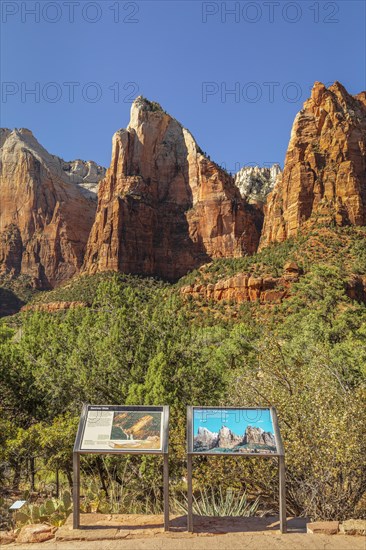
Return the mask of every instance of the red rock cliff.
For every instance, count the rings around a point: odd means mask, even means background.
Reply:
[[[50,288],[69,278],[79,270],[82,264],[85,247],[94,218],[96,206],[95,201],[86,197],[84,191],[70,179],[63,169],[62,160],[49,154],[37,141],[29,130],[22,129],[12,131],[2,128],[0,147],[0,275],[15,276],[22,274],[30,276],[35,286],[39,288]]]
[[[173,280],[212,258],[223,257],[236,257],[255,252],[258,245],[262,220],[261,212],[242,199],[232,177],[204,156],[190,133],[156,104],[139,97],[132,106],[130,123],[127,129],[118,131],[113,138],[112,162],[105,178],[100,184],[98,206],[96,218],[88,243],[84,266],[84,271],[91,273],[108,270],[154,275]]]
[[[321,216],[329,222],[333,222],[339,225],[366,225],[366,91],[352,97],[338,81],[327,89],[323,84],[316,82],[313,88],[311,98],[305,102],[303,109],[298,114],[294,122],[282,176],[269,196],[267,203],[265,219],[261,241],[261,249],[272,242],[281,241],[297,234],[299,227],[311,217],[315,220]]]

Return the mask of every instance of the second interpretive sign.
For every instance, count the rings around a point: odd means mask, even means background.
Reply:
[[[271,409],[260,408],[256,409],[246,408],[208,408],[193,407],[193,425],[191,431],[191,452],[199,454],[238,454],[261,455],[274,455],[278,454],[273,418]]]
[[[285,479],[285,464],[284,449],[279,428],[276,410],[272,407],[260,407],[256,408],[246,407],[204,407],[188,406],[187,411],[187,469],[188,531],[193,533],[193,458],[198,455],[215,456],[222,456],[233,455],[247,457],[275,458],[278,462],[279,482],[279,497],[280,507],[279,511],[280,523],[280,529],[282,533],[286,532],[286,502]]]

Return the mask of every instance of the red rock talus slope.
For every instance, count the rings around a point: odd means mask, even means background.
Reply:
[[[235,257],[254,252],[258,245],[262,220],[262,213],[242,199],[232,177],[204,156],[190,133],[156,104],[139,97],[135,101],[131,110],[131,119],[127,129],[118,131],[113,138],[112,162],[105,178],[100,184],[98,206],[95,222],[88,243],[83,270],[89,273],[109,270],[148,275],[154,275],[173,280],[212,258],[221,257]]]
[[[267,203],[265,219],[260,247],[264,247],[272,242],[281,241],[297,234],[299,227],[311,217],[315,221],[320,216],[339,225],[366,225],[366,91],[352,97],[338,81],[327,89],[323,84],[316,82],[310,98],[295,118],[282,176],[269,196]]]
[[[85,195],[84,190],[71,181],[70,177],[63,169],[62,160],[49,154],[37,141],[29,130],[22,129],[12,131],[2,128],[0,149],[0,275],[15,276],[22,274],[30,277],[37,288],[50,288],[69,278],[79,270],[82,264],[86,244],[95,215],[96,203]]]

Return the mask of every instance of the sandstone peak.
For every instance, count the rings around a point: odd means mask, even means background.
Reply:
[[[160,276],[167,279],[175,279],[215,257],[237,257],[255,251],[261,226],[261,213],[242,199],[232,177],[204,155],[191,134],[176,120],[162,110],[160,105],[139,96],[132,106],[130,123],[125,130],[119,130],[113,138],[112,163],[100,188],[98,209],[95,223],[89,239],[84,268],[89,273],[111,270]]]
[[[331,85],[328,89],[339,96],[341,96],[345,98],[349,98],[352,97],[347,91],[345,87],[338,81],[335,81],[333,85]]]
[[[136,129],[145,121],[148,120],[149,116],[153,113],[155,118],[164,115],[167,117],[172,118],[164,111],[159,103],[149,100],[141,95],[136,98],[132,104],[131,108],[130,117],[130,121],[127,130]]]
[[[292,130],[283,172],[267,201],[265,221],[261,241],[261,248],[275,241],[281,241],[296,234],[303,223],[334,223],[338,225],[366,225],[366,97],[364,92],[355,96],[350,95],[340,83],[336,82],[327,89],[322,83],[316,82],[313,88],[311,98],[306,101],[303,108],[296,116]]]
[[[326,91],[327,89],[323,83],[321,82],[316,81],[313,86],[311,93],[311,99],[316,103],[321,100],[321,99],[323,95]]]
[[[30,129],[26,128],[15,128],[14,131],[17,134],[23,136],[27,136],[34,137],[33,133]]]
[[[78,185],[74,184],[64,169],[62,159],[48,153],[39,143],[31,132],[25,129],[18,129],[11,131],[3,130],[0,152],[0,197],[0,275],[11,277],[21,274],[29,276],[34,286],[41,288],[50,288],[77,273],[82,263],[85,246],[95,213],[95,202],[86,198]]]
[[[22,128],[15,128],[14,130],[2,129],[0,134],[1,140],[0,147],[7,151],[12,150],[12,157],[15,163],[25,151],[32,156],[52,173],[54,178],[57,177],[60,182],[76,184],[75,192],[80,192],[88,198],[96,199],[99,181],[104,177],[106,170],[104,167],[98,165],[93,161],[84,161],[79,159],[71,161],[65,161],[61,158],[55,155],[50,154],[38,141],[30,129]]]
[[[310,97],[296,117],[292,130],[283,173],[277,164],[269,168],[243,167],[234,178],[205,155],[191,134],[158,103],[139,96],[131,106],[131,118],[127,128],[117,131],[113,137],[111,166],[108,171],[94,162],[78,159],[68,162],[47,152],[27,128],[0,129],[0,274],[28,274],[39,287],[54,286],[80,270],[89,233],[83,269],[89,273],[112,270],[177,279],[188,271],[219,257],[237,257],[256,252],[263,219],[262,208],[269,191],[261,246],[296,235],[301,225],[313,223],[366,225],[366,91],[352,97],[338,81],[327,88],[322,82],[315,82]],[[92,201],[101,179],[98,207],[91,233],[95,209]],[[243,294],[250,293],[254,283],[250,278]]]
[[[136,109],[145,111],[154,112],[161,111],[159,112],[164,112],[163,108],[161,106],[158,102],[152,101],[148,99],[141,95],[136,98],[132,104],[132,110]]]

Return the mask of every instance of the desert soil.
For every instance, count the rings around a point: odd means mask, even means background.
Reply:
[[[188,550],[354,550],[366,550],[366,537],[339,535],[318,535],[306,534],[306,520],[301,518],[289,518],[288,523],[288,533],[282,535],[278,530],[278,517],[260,518],[195,518],[195,530],[193,534],[186,532],[186,516],[171,517],[170,532],[163,532],[162,516],[81,514],[81,530],[72,530],[72,517],[57,531],[55,539],[43,543],[27,544],[11,544],[5,548],[20,550]]]

